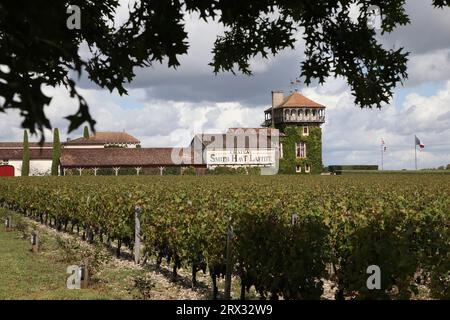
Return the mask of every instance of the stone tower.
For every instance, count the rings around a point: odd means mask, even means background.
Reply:
[[[265,119],[263,126],[276,128],[280,130],[280,164],[279,173],[289,174],[312,173],[321,173],[323,168],[322,159],[322,141],[321,126],[325,121],[325,106],[311,100],[296,91],[291,93],[285,97],[282,91],[272,91],[272,105],[269,109],[265,110]]]

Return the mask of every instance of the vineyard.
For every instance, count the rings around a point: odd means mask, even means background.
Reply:
[[[139,177],[48,177],[0,178],[0,204],[59,230],[80,233],[86,240],[116,244],[118,254],[124,246],[132,250],[134,243],[135,207],[141,208],[141,228],[145,255],[159,263],[164,259],[172,265],[174,275],[180,267],[192,269],[193,285],[197,271],[209,270],[217,294],[216,278],[225,274],[227,232],[232,229],[231,258],[233,275],[241,280],[241,298],[245,298],[245,292],[253,286],[263,299],[319,299],[323,292],[323,281],[328,278],[337,285],[336,298],[384,299],[389,298],[413,299],[419,284],[426,285],[432,298],[450,298],[450,175],[398,175],[338,176],[281,176]],[[368,275],[365,271],[369,265],[379,265],[381,272],[381,290],[369,290],[366,285]]]

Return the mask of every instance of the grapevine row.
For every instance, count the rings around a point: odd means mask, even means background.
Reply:
[[[323,281],[328,278],[336,282],[338,289],[336,297],[387,298],[395,294],[401,298],[410,298],[417,290],[418,278],[427,283],[433,296],[450,298],[450,176],[382,176],[302,177],[288,176],[266,177],[253,176],[247,177],[55,177],[4,178],[0,180],[0,203],[43,222],[54,225],[59,229],[83,230],[88,240],[117,241],[119,251],[123,244],[132,249],[134,238],[134,211],[136,206],[141,207],[141,223],[144,246],[147,254],[156,258],[158,263],[165,259],[172,264],[174,275],[179,267],[192,268],[194,285],[197,271],[208,268],[215,284],[216,277],[224,275],[226,235],[230,227],[233,231],[232,250],[233,273],[241,279],[241,299],[250,287],[254,286],[262,298],[317,299],[323,294]],[[369,265],[378,265],[381,270],[382,290],[369,290],[366,285],[367,275],[366,270]]]

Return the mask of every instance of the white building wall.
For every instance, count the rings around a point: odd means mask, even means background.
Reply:
[[[81,149],[95,149],[108,147],[112,147],[131,148],[136,148],[137,145],[135,144],[119,144],[107,143],[109,144],[101,145],[82,145],[84,144],[76,145],[64,145],[63,148],[67,148],[67,149],[71,148],[76,149],[76,148]]]
[[[30,160],[30,176],[38,176],[49,175],[51,174],[52,160]],[[22,161],[20,160],[11,160],[13,161],[8,161],[8,164],[13,166],[15,169],[15,176],[21,176],[22,170]]]
[[[109,143],[105,144],[105,147],[113,147],[130,148],[136,148],[136,144],[119,143]]]

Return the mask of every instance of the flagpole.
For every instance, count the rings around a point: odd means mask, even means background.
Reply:
[[[415,142],[414,140],[415,148],[415,170],[417,170],[417,150],[416,135],[415,137]]]
[[[384,150],[383,150],[384,148],[382,144],[381,147],[381,168],[382,172],[384,169],[383,169],[384,167],[383,165],[384,161],[383,156]]]

